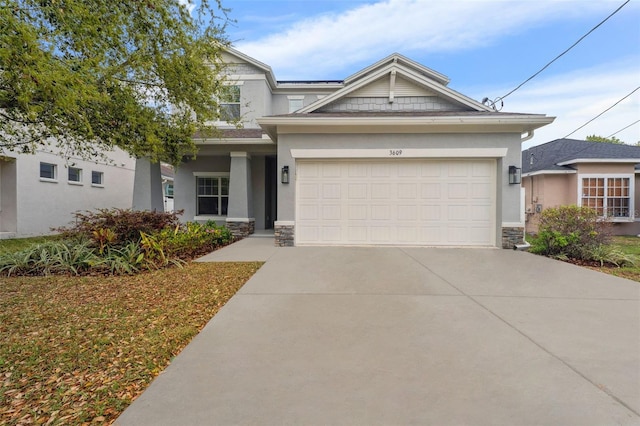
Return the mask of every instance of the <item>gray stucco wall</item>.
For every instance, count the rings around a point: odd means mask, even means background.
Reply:
[[[181,218],[182,222],[193,221],[196,214],[196,181],[194,172],[230,173],[231,159],[228,153],[214,156],[198,156],[196,160],[192,160],[179,166],[176,171],[174,183],[174,205],[176,210],[184,209],[184,213]],[[252,206],[256,229],[264,229],[265,225],[265,155],[261,154],[250,155]],[[224,220],[222,217],[217,223],[224,224]]]
[[[199,156],[194,160],[182,164],[176,169],[174,179],[174,210],[185,210],[180,219],[184,222],[193,221],[196,214],[196,178],[193,172],[222,172],[229,173],[231,157],[227,154],[222,156]]]
[[[283,134],[279,135],[278,156],[278,169],[288,164],[290,171],[291,181],[290,185],[278,184],[278,221],[295,221],[295,194],[296,164],[291,155],[290,149],[345,149],[364,149],[381,148],[385,149],[434,148],[448,149],[457,148],[507,148],[507,156],[497,161],[497,193],[496,241],[501,241],[500,229],[502,223],[520,223],[520,185],[508,185],[508,165],[520,166],[521,158],[520,143],[520,134],[515,133],[501,134],[324,134],[320,135],[306,134]]]
[[[17,168],[17,162],[13,159],[0,159],[0,232],[16,233],[17,229],[17,176],[16,172]]]

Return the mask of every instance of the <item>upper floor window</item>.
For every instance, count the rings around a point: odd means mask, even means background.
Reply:
[[[220,120],[229,122],[232,121],[237,121],[241,118],[240,111],[240,85],[230,85],[228,86],[223,86],[220,98]]]
[[[68,181],[71,182],[80,183],[82,180],[82,170],[79,168],[73,167],[69,167],[68,170]]]
[[[56,180],[57,178],[57,165],[49,163],[41,162],[40,165],[40,178],[43,179]]]
[[[633,219],[633,181],[630,176],[620,175],[581,175],[580,186],[580,205],[590,207],[596,210],[599,216],[615,220],[629,220]]]

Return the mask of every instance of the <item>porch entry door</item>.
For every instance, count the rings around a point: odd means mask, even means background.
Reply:
[[[411,245],[434,246],[496,246],[496,159],[490,159],[438,159],[346,160],[299,160],[296,164],[296,220],[295,233],[297,245]]]

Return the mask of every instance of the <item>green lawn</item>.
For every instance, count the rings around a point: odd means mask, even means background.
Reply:
[[[43,236],[27,238],[23,238],[3,239],[0,240],[0,253],[13,252],[20,251],[27,248],[31,245],[53,240],[60,237],[53,235],[51,236]]]
[[[635,266],[618,268],[612,267],[594,268],[602,272],[640,282],[640,237],[634,236],[617,236],[612,238],[611,244],[624,253],[630,255],[636,256],[638,259]]]

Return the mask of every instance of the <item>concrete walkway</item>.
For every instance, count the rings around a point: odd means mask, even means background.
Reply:
[[[262,253],[268,261],[177,358],[119,418],[117,425],[321,425],[332,424],[355,425],[640,425],[640,284],[522,252],[490,249],[381,248],[269,248],[253,237],[219,251],[217,259],[230,259],[238,247]]]

